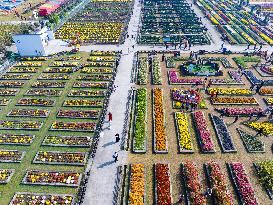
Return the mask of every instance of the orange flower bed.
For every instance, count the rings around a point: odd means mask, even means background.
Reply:
[[[153,107],[154,121],[154,127],[155,145],[155,150],[161,152],[167,152],[167,140],[165,132],[164,121],[163,99],[163,93],[162,89],[158,88],[155,88],[153,91],[154,96],[153,97],[154,103]]]
[[[213,104],[240,104],[238,105],[247,104],[254,105],[258,104],[258,103],[254,97],[213,97],[215,98],[211,98],[211,100]]]

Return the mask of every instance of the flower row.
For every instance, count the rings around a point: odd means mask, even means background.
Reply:
[[[92,82],[76,82],[73,84],[73,88],[97,88],[106,89],[108,87],[108,83],[106,82],[94,82],[96,83]]]
[[[25,151],[11,150],[0,150],[0,162],[15,163],[20,163],[23,158],[25,154]]]
[[[65,100],[63,104],[63,106],[70,107],[102,107],[103,105],[103,100],[94,100],[78,99],[74,99],[70,100]]]
[[[85,64],[85,67],[107,67],[114,68],[116,64],[115,62],[89,62]]]
[[[22,87],[25,83],[26,82],[18,81],[1,81],[0,83],[0,87],[11,88],[18,88]]]
[[[43,72],[46,73],[72,73],[76,71],[77,70],[76,68],[68,67],[48,67],[44,69]]]
[[[29,62],[23,61],[25,62],[22,61],[20,62],[19,62],[14,66],[17,67],[41,67],[43,63],[43,62],[36,61],[34,62]]]
[[[42,145],[47,146],[52,146],[69,147],[90,147],[92,140],[90,137],[86,136],[57,136],[49,135],[51,136],[46,136],[43,141]]]
[[[270,122],[260,122],[256,121],[258,122],[246,122],[246,125],[251,128],[257,131],[261,131],[264,135],[269,135],[273,134],[273,124]]]
[[[252,135],[238,128],[237,129],[237,130],[242,140],[247,151],[251,153],[260,152],[265,152],[265,147],[264,143],[257,137],[258,136]]]
[[[20,90],[14,89],[0,89],[0,96],[15,96],[19,91]]]
[[[45,89],[31,89],[27,90],[27,91],[25,95],[28,96],[51,96],[51,97],[55,96],[59,96],[63,93],[62,92],[61,90]]]
[[[96,68],[86,67],[82,69],[81,72],[82,73],[106,73],[106,74],[108,73],[112,73],[113,71],[113,69],[109,68]]]
[[[57,117],[62,118],[70,118],[75,119],[73,118],[90,119],[97,119],[99,116],[99,110],[59,110],[57,114]]]
[[[19,121],[13,120],[15,121],[9,120],[1,120],[0,123],[0,131],[1,129],[4,130],[39,130],[42,126],[43,123],[42,122],[28,121]]]
[[[15,171],[14,169],[0,169],[0,184],[7,184],[10,180]]]
[[[41,81],[38,81],[34,82],[31,86],[31,87],[36,88],[64,88],[66,86],[66,82],[49,82]]]
[[[113,78],[112,74],[87,74],[83,75],[79,75],[77,78],[77,80],[93,81],[111,81]]]
[[[203,80],[200,78],[179,78],[179,76],[177,75],[179,75],[177,71],[170,71],[168,72],[169,76],[169,80],[170,84],[195,84],[193,85],[199,84],[199,85],[203,84]]]
[[[259,107],[244,107],[240,108],[236,107],[229,107],[225,108],[218,108],[217,111],[227,116],[256,116],[262,113],[263,113],[263,109]]]
[[[37,99],[33,98],[35,99],[29,98],[24,98],[20,99],[16,105],[21,106],[53,106],[55,104],[55,100],[43,99]]]
[[[219,105],[229,105],[227,104],[232,105],[258,105],[258,103],[254,97],[213,97],[215,98],[211,98],[211,102],[216,105],[218,104]]]
[[[41,80],[68,80],[70,79],[70,75],[69,74],[57,73],[58,74],[52,73],[44,73],[42,74],[36,79]]]
[[[4,99],[0,99],[0,106],[4,106],[8,105],[8,104],[10,101],[10,99],[2,98]]]
[[[0,134],[0,144],[7,145],[30,145],[33,141],[35,137],[34,135],[24,134]]]
[[[29,80],[31,79],[33,75],[29,74],[12,74],[8,73],[0,76],[0,80]]]
[[[91,132],[95,131],[96,125],[96,123],[92,122],[66,122],[56,121],[52,123],[50,130],[59,131],[76,131],[74,132],[83,131],[87,131]]]
[[[273,88],[269,87],[262,87],[259,91],[260,94],[263,95],[273,95]]]
[[[64,62],[60,61],[62,62],[58,61],[54,61],[56,62],[53,62],[48,66],[53,67],[76,67],[80,65],[79,62],[70,62],[68,61]]]
[[[209,88],[208,91],[209,94],[213,94],[216,93],[214,94],[225,95],[250,95],[252,94],[251,90],[247,89],[235,88]]]
[[[46,117],[48,116],[50,112],[49,110],[33,109],[17,109],[15,108],[11,110],[7,115],[7,116],[14,117]]]
[[[68,94],[68,96],[75,97],[104,97],[106,93],[105,91],[99,90],[71,90]]]
[[[11,67],[8,72],[9,73],[36,73],[38,70],[38,68],[36,67]]]
[[[157,85],[161,85],[162,83],[162,79],[161,74],[162,76],[161,72],[161,68],[160,64],[159,59],[158,57],[153,57],[152,62],[152,78],[153,84]]]
[[[108,61],[113,62],[117,59],[116,58],[115,56],[97,56],[93,55],[91,56],[86,60],[89,61],[105,61],[103,62]]]
[[[148,80],[148,70],[149,68],[148,61],[147,57],[139,57],[138,60],[138,83],[141,85],[146,85]]]

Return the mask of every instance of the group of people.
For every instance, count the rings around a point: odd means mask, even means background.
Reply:
[[[192,45],[191,46],[191,42],[187,39],[185,38],[182,40],[181,38],[180,42],[174,42],[166,43],[165,41],[164,45],[165,44],[166,51],[169,47],[173,47],[175,49],[179,48],[180,49],[185,49],[183,50],[187,49],[190,50]]]

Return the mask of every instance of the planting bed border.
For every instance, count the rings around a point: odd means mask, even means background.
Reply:
[[[1,149],[0,151],[17,151],[21,152],[21,156],[19,160],[15,161],[17,160],[0,160],[0,163],[21,163],[21,162],[23,159],[26,153],[26,151],[14,150],[5,150]]]
[[[83,148],[87,148],[91,147],[92,143],[92,141],[90,138],[90,144],[88,145],[76,145],[60,144],[51,144],[53,143],[46,144],[45,141],[46,137],[50,136],[49,137],[54,136],[52,135],[46,135],[43,140],[42,144],[40,145],[44,146],[57,147],[74,147]],[[62,138],[69,137],[90,137],[88,136],[57,136]]]
[[[99,110],[98,115],[97,117],[79,117],[69,116],[71,117],[67,116],[58,116],[60,110],[59,110],[56,115],[56,118],[65,119],[99,119],[101,113],[100,112]],[[69,110],[72,111],[84,111],[82,112],[87,111],[89,110],[87,110]]]
[[[35,135],[25,134],[15,134],[14,135],[31,136],[32,138],[32,139],[30,143],[6,143],[0,142],[0,145],[7,145],[22,146],[30,146],[33,142],[35,139]],[[0,134],[0,138],[2,135],[7,135],[5,134]],[[14,134],[12,134],[10,134],[12,135]]]
[[[50,110],[46,110],[48,111],[46,115],[44,116],[38,116],[24,115],[11,115],[9,114],[13,111],[12,110],[5,116],[10,117],[20,117],[25,118],[23,117],[32,118],[47,118],[49,115],[51,111]]]

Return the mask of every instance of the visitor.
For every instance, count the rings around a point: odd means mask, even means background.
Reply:
[[[213,189],[211,188],[207,188],[207,189],[203,194],[203,196],[207,197],[206,198],[212,195],[212,193]]]
[[[261,50],[263,46],[262,44],[261,44],[258,51],[262,51]]]
[[[188,50],[192,49],[191,48],[191,44],[189,40],[188,42]]]
[[[115,164],[118,160],[118,153],[116,151],[113,156]]]
[[[112,117],[112,113],[110,111],[108,114],[108,119],[109,127],[107,127],[111,130]]]
[[[220,51],[221,50],[223,50],[224,46],[224,41],[221,45]]]
[[[184,199],[184,195],[182,194],[180,194],[179,197],[178,201],[174,204],[178,205],[176,204],[181,204],[182,203]]]
[[[239,115],[238,115],[236,116],[235,117],[235,118],[232,124],[235,124],[239,119]]]
[[[249,43],[246,49],[246,50],[250,49],[251,44]]]
[[[165,55],[163,53],[161,61],[164,62],[165,58]]]
[[[118,143],[120,141],[120,137],[118,133],[115,135],[116,139],[116,143]]]
[[[256,133],[255,137],[263,135],[263,128],[261,127],[262,128],[258,128],[257,135]]]
[[[254,46],[254,51],[255,51],[257,47],[257,43],[255,43]]]
[[[261,112],[257,114],[255,121],[258,121],[262,116],[263,118],[263,112]]]
[[[185,50],[188,46],[188,41],[186,39],[184,42],[184,48]]]

